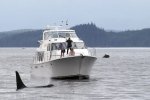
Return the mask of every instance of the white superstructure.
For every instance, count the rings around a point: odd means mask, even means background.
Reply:
[[[64,29],[63,27],[59,26],[52,26],[54,27],[49,27],[43,32],[43,36],[42,40],[39,41],[40,45],[38,49],[37,47],[37,51],[34,58],[34,63],[31,69],[31,73],[32,77],[41,77],[60,78],[67,78],[78,77],[89,78],[90,73],[92,66],[96,60],[97,58],[92,55],[91,54],[86,47],[84,43],[81,39],[79,39],[74,30],[68,29]],[[67,44],[66,41],[69,37],[73,42],[72,43],[72,48],[74,49],[75,55],[72,56],[72,55],[67,54],[67,47],[66,49],[63,57],[61,57],[61,51],[59,47],[60,43],[61,43],[66,47]]]

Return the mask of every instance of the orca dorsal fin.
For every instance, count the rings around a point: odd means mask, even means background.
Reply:
[[[15,73],[16,71],[16,82],[17,90],[21,89],[26,88],[25,84],[23,83],[19,74],[16,70]]]

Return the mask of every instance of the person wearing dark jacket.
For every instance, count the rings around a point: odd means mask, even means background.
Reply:
[[[67,55],[70,48],[71,51],[72,46],[72,42],[73,42],[70,38],[66,41],[67,43]]]

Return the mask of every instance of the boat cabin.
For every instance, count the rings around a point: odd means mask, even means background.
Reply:
[[[72,43],[72,48],[74,49],[75,53],[75,55],[88,54],[88,51],[85,49],[87,49],[83,41],[79,39],[74,30],[66,29],[59,29],[55,28],[57,29],[49,29],[44,31],[43,34],[43,40],[39,41],[40,42],[40,46],[37,51],[37,53],[35,59],[36,62],[42,62],[51,60],[55,59],[59,59],[61,56],[61,49],[60,44],[62,44],[64,49],[67,51],[67,44],[66,40],[70,37],[73,42]],[[69,54],[68,56],[66,52],[65,54],[65,57],[69,56]]]

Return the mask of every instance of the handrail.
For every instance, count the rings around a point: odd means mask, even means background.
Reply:
[[[61,58],[61,53],[59,54],[56,53],[58,52],[52,52],[48,51],[50,52],[45,52],[43,56],[44,57],[40,57],[36,55],[33,59],[34,61],[33,62],[37,64],[37,63],[41,63],[45,62],[56,59],[63,58],[62,56]],[[96,48],[90,48],[89,51],[90,56],[96,56]],[[85,54],[79,53],[75,53],[75,56],[83,55]],[[64,56],[65,57],[69,57],[70,55],[65,53]]]

